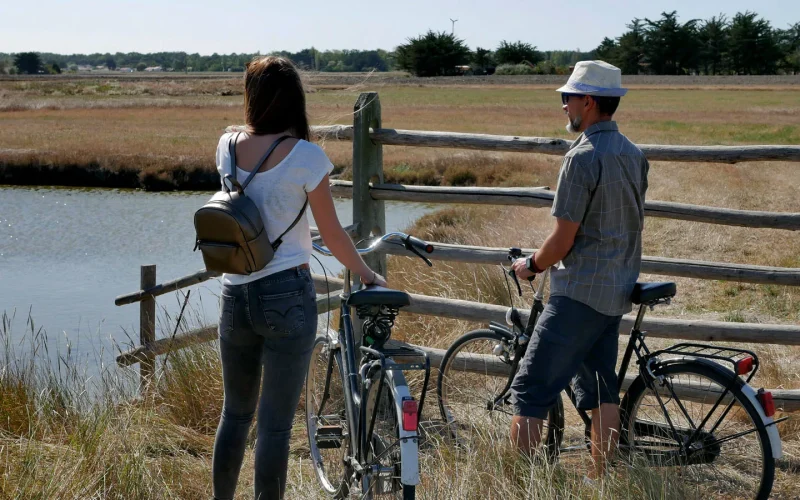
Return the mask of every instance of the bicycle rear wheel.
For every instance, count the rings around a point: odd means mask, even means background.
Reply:
[[[770,439],[764,423],[755,407],[742,391],[743,381],[717,365],[695,361],[666,362],[654,369],[655,380],[648,376],[646,381],[641,375],[634,380],[622,402],[621,450],[627,453],[632,462],[654,467],[671,467],[667,472],[672,477],[681,479],[687,496],[767,499],[770,493],[774,478],[775,466]],[[718,404],[727,387],[727,396]],[[730,402],[734,405],[726,412]],[[663,377],[663,384],[658,380]]]
[[[346,411],[344,391],[344,379],[341,364],[341,351],[332,351],[327,336],[318,336],[314,344],[306,381],[305,410],[309,444],[313,466],[320,484],[326,493],[336,498],[345,498],[349,492],[350,468],[345,461],[350,451],[350,431]]]
[[[490,445],[508,440],[513,412],[509,391],[505,390],[510,379],[513,362],[512,336],[487,329],[479,329],[467,333],[455,341],[445,354],[440,367],[437,389],[440,410],[451,436],[460,444]],[[564,425],[562,403],[560,397],[545,421],[542,436],[548,455],[552,457],[558,454]]]

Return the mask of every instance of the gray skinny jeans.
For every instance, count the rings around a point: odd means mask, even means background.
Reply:
[[[245,451],[247,437],[256,409],[258,410],[255,452],[255,498],[261,500],[281,499],[285,492],[291,429],[308,366],[317,328],[314,284],[308,269],[289,269],[243,285],[223,286],[219,331],[224,390],[224,407],[215,440],[212,465],[214,498],[224,500],[233,498]]]

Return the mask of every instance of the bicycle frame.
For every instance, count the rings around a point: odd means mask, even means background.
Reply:
[[[386,357],[396,351],[387,348],[386,352],[357,345],[351,312],[347,302],[352,292],[351,271],[345,267],[338,328],[333,339],[330,329],[328,335],[332,353],[329,357],[324,390],[317,414],[323,414],[329,395],[334,356],[339,358],[344,378],[345,417],[350,427],[349,440],[350,452],[346,459],[353,470],[363,479],[364,475],[373,464],[367,464],[368,455],[373,437],[378,405],[372,409],[372,414],[368,415],[367,400],[372,381],[377,379],[377,399],[379,401],[383,390],[392,390],[398,425],[402,414],[402,401],[412,399],[402,370],[411,369],[425,370],[423,390],[418,407],[417,422],[422,412],[430,370],[429,355],[418,349],[408,349],[409,354],[424,357],[424,363],[411,363],[399,364]],[[384,453],[397,445],[401,449],[401,483],[405,485],[417,485],[420,481],[417,449],[419,437],[416,430],[407,432],[400,424],[398,440],[391,444]],[[359,366],[356,359],[356,349],[369,357]],[[329,251],[315,244],[317,252],[330,255]],[[375,248],[377,241],[367,249],[361,249],[358,253],[367,253]],[[390,237],[401,233],[391,233],[381,238],[384,242]],[[385,387],[384,376],[390,380],[390,387]],[[382,456],[372,458],[377,462]]]

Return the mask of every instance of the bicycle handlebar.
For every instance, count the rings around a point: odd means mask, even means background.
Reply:
[[[432,264],[421,252],[430,254],[435,250],[433,245],[417,238],[402,232],[390,232],[376,239],[366,248],[360,249],[356,249],[357,253],[361,255],[368,254],[375,251],[382,242],[386,242],[402,246],[407,250],[415,254],[425,261],[430,267]],[[332,252],[324,246],[312,242],[312,246],[314,250],[326,256],[333,256]]]

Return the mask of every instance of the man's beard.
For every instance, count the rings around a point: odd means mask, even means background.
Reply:
[[[568,116],[568,123],[566,126],[566,130],[570,133],[578,133],[580,127],[582,123],[582,116],[577,116],[574,120],[570,120]]]

